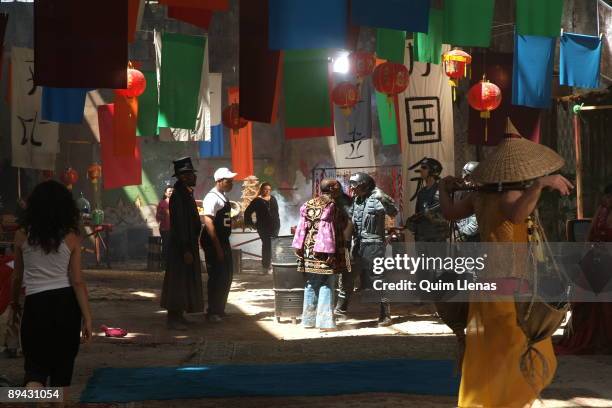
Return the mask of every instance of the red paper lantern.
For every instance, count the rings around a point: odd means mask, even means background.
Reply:
[[[227,127],[231,129],[236,133],[237,132],[248,124],[248,121],[240,117],[239,110],[239,104],[235,103],[228,106],[223,110],[222,117],[223,124]]]
[[[131,98],[140,96],[144,92],[146,88],[146,80],[142,72],[136,69],[128,68],[127,73],[127,89],[115,89],[115,93],[122,96]]]
[[[77,171],[70,167],[68,167],[64,172],[61,177],[61,181],[67,186],[67,188],[71,190],[73,185],[78,181],[78,175]]]
[[[402,64],[391,62],[386,62],[375,68],[373,76],[374,84],[377,91],[386,94],[389,98],[404,91],[408,87],[409,79],[409,73],[407,68]]]
[[[372,74],[374,72],[376,65],[376,58],[374,54],[369,52],[360,51],[356,51],[349,55],[350,71],[359,79],[361,79]]]
[[[469,64],[471,65],[472,57],[461,49],[456,48],[443,54],[442,57],[444,71],[449,78],[449,82],[453,88],[453,100],[455,100],[455,89],[459,84],[459,79],[467,77]]]
[[[88,167],[87,174],[88,178],[90,179],[93,184],[97,184],[102,174],[102,168],[98,163],[94,162]]]
[[[349,82],[341,82],[335,86],[332,92],[332,99],[333,103],[340,107],[345,115],[350,115],[352,108],[358,103],[359,99],[359,91],[358,87],[353,84]]]
[[[496,85],[484,79],[472,86],[468,92],[468,104],[474,109],[480,111],[480,117],[486,120],[490,119],[490,112],[500,106],[502,99],[501,89]],[[488,126],[485,122],[485,141],[487,140],[488,132]]]

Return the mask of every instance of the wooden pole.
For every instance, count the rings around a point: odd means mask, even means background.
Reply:
[[[608,109],[612,109],[612,105],[600,105],[598,106],[581,106],[579,110],[581,111],[586,110],[599,110]]]
[[[574,137],[575,147],[576,169],[576,191],[577,199],[576,197],[577,209],[577,219],[584,219],[582,188],[582,165],[581,142],[581,136],[580,119],[578,115],[574,115],[573,119],[574,123]]]

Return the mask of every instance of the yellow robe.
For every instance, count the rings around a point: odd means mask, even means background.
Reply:
[[[539,359],[533,360],[536,369],[535,384],[529,384],[520,369],[520,359],[526,348],[526,337],[517,324],[514,301],[505,298],[506,301],[470,303],[466,336],[466,346],[462,369],[462,376],[458,404],[460,408],[522,408],[531,406],[542,390],[551,382],[556,370],[556,360],[550,338],[535,344],[536,349],[542,353],[547,367],[546,376],[542,377],[543,367]],[[474,204],[482,240],[486,242],[527,242],[527,224],[516,225],[504,219],[501,213],[500,200],[502,194],[476,193]],[[516,277],[515,272],[506,277]]]

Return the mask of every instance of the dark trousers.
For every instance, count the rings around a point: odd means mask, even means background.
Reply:
[[[271,263],[271,246],[272,232],[264,230],[258,230],[259,236],[262,242],[262,267],[266,269],[270,267]]]
[[[342,282],[342,286],[339,295],[339,300],[336,309],[344,313],[348,308],[351,290],[349,290],[354,284],[354,278],[359,274],[362,280],[361,287],[366,289],[366,298],[369,300],[375,298],[380,301],[381,311],[381,318],[389,314],[389,302],[384,292],[375,291],[373,287],[375,280],[385,280],[385,273],[378,275],[373,272],[374,266],[374,259],[385,256],[385,243],[362,243],[353,251],[353,260],[351,263],[351,273],[347,275],[346,283]],[[346,275],[342,274],[342,280],[344,281]]]
[[[81,311],[72,286],[38,293],[26,296],[21,328],[21,339],[24,356],[24,362],[25,374],[24,383],[35,381],[53,387],[70,386],[73,372],[74,362],[79,349],[81,325]]]
[[[342,313],[346,313],[349,305],[350,299],[354,291],[355,279],[355,272],[351,262],[351,271],[346,271],[341,274],[338,289],[338,296],[336,308],[336,311]]]
[[[208,278],[207,292],[208,294],[208,315],[224,315],[225,309],[233,277],[233,264],[231,246],[223,246],[224,259],[220,261],[217,258],[216,252],[212,249],[205,249],[205,253]]]
[[[169,240],[170,236],[170,231],[164,231],[160,230],[160,235],[162,239],[162,260],[165,270],[165,265],[167,264],[168,260],[168,249],[170,244]]]

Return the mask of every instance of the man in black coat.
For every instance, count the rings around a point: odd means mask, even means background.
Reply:
[[[175,330],[186,330],[186,324],[191,323],[184,318],[183,313],[199,313],[204,311],[201,275],[201,265],[198,241],[201,229],[201,223],[193,194],[193,189],[196,184],[196,175],[190,158],[186,157],[174,161],[175,176],[178,180],[174,186],[174,190],[170,199],[170,245],[168,249],[168,258],[161,296],[161,306],[168,310],[168,328]]]

